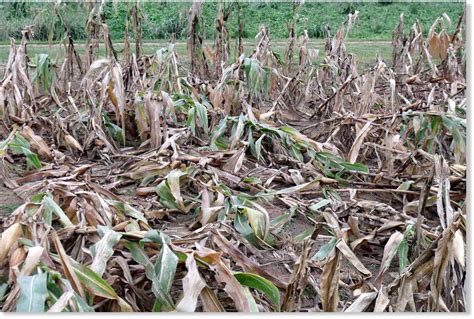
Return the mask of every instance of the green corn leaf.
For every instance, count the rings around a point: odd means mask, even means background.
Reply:
[[[148,222],[146,218],[143,213],[137,210],[128,204],[120,201],[108,199],[104,200],[109,204],[113,206],[121,212],[130,217],[132,217],[146,224],[148,224]]]
[[[32,79],[37,90],[40,85],[46,92],[50,88],[53,82],[54,76],[55,73],[52,70],[49,54],[37,54],[35,57],[35,63],[36,65],[35,72]]]
[[[170,293],[178,262],[178,258],[167,244],[163,244],[156,263],[154,268],[156,276],[153,281],[152,286],[152,290],[157,298],[157,303],[155,309],[158,311],[169,311],[175,308]],[[163,243],[167,240],[161,232],[162,241]]]
[[[8,143],[8,148],[13,152],[23,154],[27,159],[28,170],[32,166],[36,169],[40,169],[42,166],[37,154],[36,154],[30,150],[30,144],[21,134],[17,133],[10,143]],[[7,145],[5,145],[1,148],[6,149]]]
[[[155,277],[155,273],[154,266],[151,261],[150,261],[143,248],[137,243],[132,242],[128,241],[124,241],[124,245],[131,253],[133,260],[144,267],[145,269],[145,273],[148,279],[153,280]]]
[[[92,265],[89,267],[94,271],[101,277],[105,271],[107,262],[109,258],[113,255],[114,251],[113,247],[118,243],[122,235],[118,233],[107,227],[99,225],[97,228],[99,235],[101,238],[97,243],[90,247],[90,250],[92,254],[93,260]]]
[[[291,220],[295,213],[298,207],[299,206],[295,205],[290,208],[288,213],[285,213],[279,216],[272,220],[270,224],[272,228],[272,233],[276,234],[280,232],[285,225],[286,224],[291,221]]]
[[[255,154],[257,161],[260,161],[261,159],[261,145],[263,140],[265,136],[265,134],[263,134],[255,143]]]
[[[118,142],[123,145],[124,144],[123,137],[123,129],[119,126],[111,122],[107,115],[103,114],[102,117],[103,122],[108,132],[112,137],[112,138]]]
[[[238,212],[235,217],[234,220],[234,226],[237,231],[252,244],[257,247],[258,247],[262,246],[262,242],[255,234],[252,228],[249,224],[248,220],[246,216],[240,212]]]
[[[263,211],[251,208],[245,207],[242,210],[242,212],[247,218],[256,236],[264,241],[268,235],[269,231],[269,227],[270,225],[268,213]]]
[[[334,237],[329,241],[329,242],[320,247],[319,251],[310,259],[313,261],[321,261],[327,258],[331,253],[336,245],[338,241],[338,239]]]
[[[312,211],[317,212],[323,207],[331,203],[331,200],[327,199],[324,199],[319,202],[315,204],[310,206],[309,209]]]
[[[358,172],[369,173],[368,167],[365,165],[358,163],[351,164],[351,163],[346,162],[343,162],[339,163],[342,167],[348,170]]]
[[[288,194],[292,194],[306,190],[318,183],[319,183],[319,179],[315,179],[315,180],[309,182],[283,189],[274,191],[272,190],[265,193],[259,193],[256,195],[261,196],[270,196]]]
[[[177,169],[176,169],[172,171],[167,175],[167,183],[172,196],[173,196],[176,207],[183,211],[187,211],[181,194],[180,183],[180,178],[187,175],[187,172]]]
[[[82,283],[83,287],[93,295],[115,300],[119,298],[119,297],[111,285],[92,270],[86,266],[84,266],[71,258],[68,258],[80,282]]]
[[[0,302],[2,301],[8,289],[8,285],[9,286],[7,283],[4,283],[0,284]]]
[[[409,190],[411,186],[414,182],[414,181],[409,180],[404,182],[396,189],[399,190]]]
[[[161,204],[168,208],[176,209],[178,208],[176,202],[176,201],[166,180],[163,180],[155,189],[156,192],[159,196],[159,200]]]
[[[399,265],[399,272],[402,273],[402,272],[406,267],[409,263],[408,256],[408,252],[409,248],[408,241],[404,239],[399,245],[398,247]]]
[[[189,127],[190,127],[193,134],[196,135],[196,110],[194,107],[189,109],[188,114],[187,123]]]
[[[208,120],[208,116],[206,107],[203,104],[196,102],[195,105],[198,118],[201,125],[203,129],[205,134],[208,135],[209,133]]]
[[[36,274],[38,275],[28,276],[18,276],[18,282],[20,289],[20,294],[16,306],[16,312],[45,312],[45,303],[47,295],[47,273]]]
[[[228,118],[226,115],[226,117],[222,119],[219,123],[217,127],[215,127],[212,133],[211,138],[210,144],[213,149],[213,150],[217,150],[224,149],[228,148],[228,143],[222,135],[224,134],[227,128],[227,124]]]
[[[443,116],[442,119],[444,125],[450,132],[453,138],[453,143],[455,156],[459,160],[466,151],[466,136],[464,132],[461,132],[464,130],[461,125],[460,122],[448,117],[449,116]]]
[[[278,288],[274,284],[268,280],[256,274],[240,272],[237,272],[233,274],[237,280],[243,285],[252,288],[256,289],[264,293],[275,306],[279,307],[280,303],[280,296]]]
[[[300,233],[294,237],[294,240],[298,242],[301,242],[310,237],[314,231],[314,228],[309,228]]]
[[[244,131],[245,126],[244,122],[245,122],[244,116],[241,114],[239,118],[239,120],[237,124],[233,127],[232,131],[230,148],[231,150],[235,148],[240,140]]]
[[[73,227],[74,225],[67,216],[61,208],[56,203],[51,196],[49,194],[43,197],[43,202],[46,211],[53,212],[57,215],[61,223],[66,227]]]
[[[79,312],[95,312],[94,308],[88,305],[86,301],[77,293],[74,291],[74,300],[76,307],[77,308]]]
[[[402,272],[409,264],[408,252],[409,252],[409,238],[415,235],[415,229],[414,225],[408,225],[404,233],[403,239],[402,240],[398,246],[397,250],[399,261],[399,272],[402,273]]]
[[[245,177],[242,181],[245,183],[257,185],[262,183],[261,179],[256,177]]]
[[[27,163],[29,167],[31,166],[35,168],[36,169],[41,169],[42,166],[38,156],[33,152],[30,151],[30,149],[23,147],[22,148],[22,153],[26,156],[27,160]]]

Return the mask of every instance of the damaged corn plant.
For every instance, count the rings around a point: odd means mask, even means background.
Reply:
[[[48,55],[28,56],[27,46],[35,31],[26,27],[20,44],[12,40],[0,87],[0,176],[2,184],[22,200],[22,204],[0,222],[0,308],[5,312],[466,312],[466,85],[465,18],[442,15],[431,26],[405,25],[403,15],[393,33],[393,58],[387,62],[374,55],[373,65],[359,67],[357,56],[347,50],[345,43],[362,12],[350,12],[337,30],[327,29],[324,47],[311,47],[307,30],[300,30],[296,16],[300,2],[294,4],[285,58],[272,51],[271,29],[262,26],[253,49],[244,51],[238,3],[223,2],[216,13],[216,39],[205,39],[201,2],[190,3],[188,15],[188,56],[178,56],[173,39],[151,55],[143,55],[140,24],[144,13],[139,4],[131,4],[124,53],[114,49],[103,10],[104,2],[92,3],[87,27],[90,33],[85,56],[80,56],[66,26],[58,46],[67,49],[64,62]],[[230,21],[238,18],[239,36],[234,50],[230,36]],[[93,51],[100,46],[106,47],[106,57]],[[129,40],[135,41],[137,50],[131,50]],[[454,33],[448,33],[447,26],[455,27]]]

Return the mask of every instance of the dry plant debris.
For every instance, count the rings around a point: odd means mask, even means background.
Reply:
[[[113,49],[101,3],[92,8],[88,23],[89,36],[87,57],[79,57],[67,30],[61,43],[68,51],[63,63],[45,55],[29,57],[26,49],[34,30],[26,28],[19,46],[12,40],[9,59],[0,86],[1,151],[1,181],[24,202],[2,221],[0,247],[0,306],[4,312],[176,311],[247,312],[302,311],[387,312],[410,311],[466,311],[466,59],[464,45],[465,17],[459,17],[455,34],[448,35],[444,26],[452,21],[446,15],[433,22],[427,39],[418,23],[405,30],[403,15],[393,34],[393,61],[378,60],[369,68],[358,67],[357,57],[346,51],[345,40],[358,15],[350,14],[333,36],[327,28],[323,64],[312,64],[319,51],[309,47],[307,31],[297,40],[294,17],[289,27],[290,35],[285,61],[272,51],[270,30],[262,26],[254,52],[245,57],[241,39],[232,47],[226,21],[238,8],[221,7],[216,18],[217,35],[214,44],[203,37],[200,2],[195,2],[189,10],[189,64],[177,56],[172,42],[151,56],[141,55],[141,6],[134,6],[126,26],[136,44],[133,53],[127,38],[123,58]],[[108,57],[96,59],[97,44],[106,45]]]

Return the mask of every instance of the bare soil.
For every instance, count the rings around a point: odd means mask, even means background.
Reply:
[[[10,189],[6,187],[2,184],[0,184],[0,219],[8,215],[13,212],[13,210],[17,208],[19,205],[23,204],[24,201],[19,197]]]

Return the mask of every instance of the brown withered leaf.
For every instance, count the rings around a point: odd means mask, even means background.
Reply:
[[[199,273],[196,263],[195,259],[194,254],[189,254],[186,260],[186,266],[188,270],[187,275],[183,279],[183,289],[184,295],[180,302],[176,306],[176,310],[182,312],[194,312],[198,301],[198,298],[202,291],[206,286],[206,284]]]
[[[47,144],[41,136],[35,134],[32,129],[28,126],[25,126],[21,129],[20,134],[26,139],[27,139],[31,146],[33,150],[46,159],[51,160],[52,158],[51,152],[50,149]]]
[[[333,249],[332,253],[328,257],[323,269],[320,286],[322,307],[324,312],[333,312],[337,311],[339,302],[339,288],[340,268],[341,252],[337,249]]]
[[[232,274],[231,270],[224,264],[221,258],[221,253],[216,252],[208,248],[200,246],[199,244],[196,244],[198,249],[195,254],[199,257],[203,259],[210,264],[211,268],[215,271],[216,278],[220,283],[224,284],[224,289],[227,293],[233,300],[238,311],[245,312],[250,312],[251,308],[248,300],[245,295],[243,287]]]
[[[84,298],[85,294],[82,285],[79,280],[72,266],[69,261],[69,256],[67,255],[59,238],[55,231],[52,231],[51,235],[53,240],[54,245],[58,254],[61,264],[63,268],[64,274],[69,281],[70,281],[71,285],[76,292]]]
[[[22,228],[20,223],[15,223],[9,227],[1,234],[0,245],[0,264],[3,264],[5,258],[8,254],[11,248],[22,235]]]

